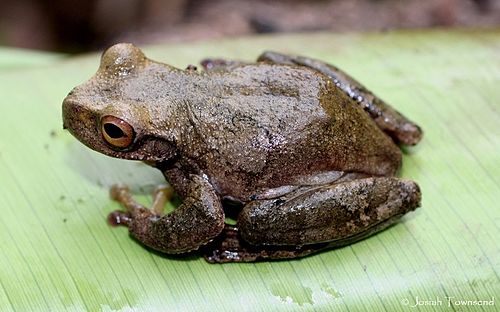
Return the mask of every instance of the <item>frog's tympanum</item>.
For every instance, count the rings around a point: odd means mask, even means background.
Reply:
[[[398,145],[415,145],[422,137],[420,128],[381,100],[348,75],[332,65],[313,59],[270,52],[263,53],[255,63],[209,59],[202,62],[204,72],[191,65],[183,70],[146,58],[140,49],[130,44],[117,44],[104,52],[98,72],[87,82],[73,89],[65,99],[63,105],[64,127],[90,148],[113,157],[142,161],[161,170],[171,186],[156,189],[151,210],[133,201],[126,187],[114,187],[111,192],[113,198],[123,205],[125,211],[116,211],[109,216],[114,223],[128,226],[131,235],[145,245],[164,253],[182,253],[200,249],[211,263],[300,257],[327,248],[353,243],[387,227],[420,205],[421,195],[416,182],[395,177],[401,165],[402,155]],[[173,212],[163,213],[163,206],[174,190],[183,201]],[[237,215],[237,224],[232,226],[225,224],[225,214]]]

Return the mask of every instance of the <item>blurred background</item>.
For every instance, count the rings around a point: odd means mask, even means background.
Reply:
[[[500,25],[500,0],[309,0],[283,0],[279,1],[259,0],[254,1],[236,0],[91,0],[84,1],[67,0],[0,0],[0,45],[72,53],[76,53],[99,49],[119,41],[131,41],[138,44],[175,42],[266,33],[324,31],[343,32],[385,30],[399,28],[455,27],[492,27]]]

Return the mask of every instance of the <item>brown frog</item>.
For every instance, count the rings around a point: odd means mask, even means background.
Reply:
[[[395,177],[401,165],[402,156],[397,144],[415,145],[423,134],[418,127],[336,67],[317,60],[268,52],[261,55],[256,63],[216,60],[202,61],[205,71],[200,72],[192,64],[184,71],[146,58],[140,49],[130,44],[117,44],[104,52],[98,72],[87,82],[73,89],[63,102],[64,127],[90,148],[113,157],[143,161],[161,170],[170,184],[183,201],[172,213],[164,214],[163,205],[173,192],[169,187],[156,190],[152,208],[148,209],[134,201],[125,187],[114,187],[111,193],[126,209],[109,215],[114,223],[128,226],[131,235],[147,246],[165,253],[183,253],[201,248],[207,260],[213,262],[248,261],[299,257],[327,248],[353,243],[391,225],[402,216],[420,205],[421,195],[416,182]],[[224,225],[225,211],[238,211],[237,226]]]

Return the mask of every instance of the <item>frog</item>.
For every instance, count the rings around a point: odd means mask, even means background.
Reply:
[[[112,198],[120,203],[123,209],[108,214],[111,224],[127,226],[130,236],[146,247],[167,255],[200,252],[209,263],[243,262],[298,258],[333,248],[349,245],[384,230],[421,205],[421,190],[415,181],[398,177],[402,162],[402,147],[416,145],[422,138],[421,128],[374,94],[352,77],[335,66],[317,59],[268,51],[261,54],[255,62],[218,59],[206,59],[201,62],[202,70],[192,64],[183,69],[149,59],[136,45],[120,42],[108,48],[102,55],[98,70],[89,80],[73,88],[65,98],[62,105],[63,128],[91,149],[112,157],[140,161],[160,170],[168,182],[168,186],[159,186],[154,192],[151,207],[139,204],[125,185],[112,186],[110,193]],[[165,212],[164,205],[176,194],[182,201],[173,211]],[[234,216],[236,223],[226,222],[226,216]]]

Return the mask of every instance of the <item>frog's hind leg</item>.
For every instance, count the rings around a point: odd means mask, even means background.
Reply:
[[[337,247],[350,244],[373,234],[391,225],[407,212],[416,209],[420,204],[421,195],[417,184],[412,181],[387,177],[373,177],[340,183],[302,189],[276,199],[258,200],[251,202],[244,207],[238,218],[238,230],[226,227],[224,234],[211,245],[205,257],[209,262],[243,262],[267,259],[276,259],[300,257],[328,248]]]
[[[422,136],[422,131],[418,126],[368,90],[361,84],[346,73],[334,66],[318,60],[299,56],[293,56],[272,52],[265,52],[259,57],[258,61],[283,64],[299,65],[308,67],[316,70],[330,77],[335,84],[340,89],[357,103],[368,113],[378,126],[382,130],[390,136],[397,143],[410,145],[414,145],[418,143]]]

